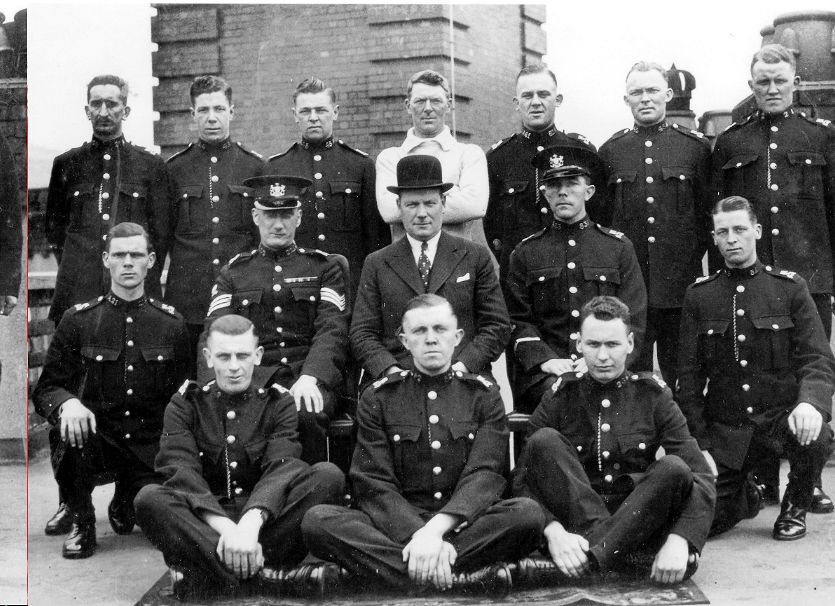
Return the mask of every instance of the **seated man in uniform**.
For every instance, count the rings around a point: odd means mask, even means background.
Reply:
[[[299,414],[299,439],[302,445],[302,460],[312,463],[325,460],[327,455],[326,434],[328,419],[333,418],[347,356],[348,319],[345,296],[345,277],[338,261],[321,250],[296,247],[294,237],[301,220],[301,198],[312,182],[300,177],[265,176],[246,179],[243,184],[254,189],[253,219],[260,232],[260,243],[257,249],[237,255],[221,270],[213,288],[208,314],[210,320],[226,314],[235,313],[251,319],[264,351],[262,364],[275,370],[274,379],[293,394]],[[201,364],[198,377],[206,375]]]
[[[263,354],[252,323],[239,315],[225,315],[209,325],[204,355],[216,378],[203,385],[188,380],[174,396],[166,410],[163,434],[155,468],[166,478],[163,485],[146,486],[136,497],[137,520],[150,541],[161,550],[170,569],[174,593],[178,598],[215,591],[234,591],[265,567],[263,576],[287,590],[321,590],[329,571],[321,565],[294,567],[307,555],[299,526],[303,515],[314,504],[339,502],[344,492],[344,476],[332,463],[307,464],[298,459],[301,451],[296,432],[297,416],[292,395],[278,384],[268,385],[269,369],[255,368]]]
[[[713,534],[725,531],[743,519],[758,515],[761,497],[751,472],[755,465],[767,457],[786,455],[790,466],[789,480],[773,531],[774,540],[797,540],[806,535],[805,514],[812,504],[815,479],[819,476],[832,445],[831,405],[835,378],[835,363],[820,317],[805,280],[797,273],[762,264],[757,257],[757,243],[763,232],[750,202],[738,195],[720,200],[713,209],[713,238],[726,267],[693,283],[686,292],[682,317],[679,360],[679,399],[690,428],[717,478],[718,496]]]
[[[350,473],[357,509],[318,505],[307,513],[301,526],[312,555],[334,562],[361,577],[378,579],[390,587],[433,586],[439,589],[506,590],[511,583],[510,568],[502,563],[526,556],[537,545],[544,524],[541,509],[528,498],[501,500],[506,484],[503,474],[508,453],[508,434],[504,406],[497,386],[479,375],[453,370],[452,352],[464,336],[450,303],[436,295],[423,293],[406,304],[399,337],[413,358],[414,369],[385,376],[363,392],[357,410],[358,436]]]
[[[625,363],[634,346],[628,307],[614,296],[598,296],[583,305],[578,348],[589,371],[561,374],[530,419],[529,437],[516,471],[514,494],[534,497],[544,508],[549,519],[544,531],[548,551],[560,573],[571,577],[623,568],[649,575],[656,583],[676,583],[693,574],[709,531],[716,495],[712,474],[668,388],[661,379],[650,373],[630,374]],[[666,455],[656,461],[658,447],[663,447]]]
[[[93,556],[97,546],[92,493],[95,485],[112,476],[117,484],[107,513],[112,527],[119,534],[130,534],[134,525],[133,498],[143,485],[162,481],[154,471],[166,403],[188,374],[189,348],[185,321],[173,308],[145,295],[145,279],[156,260],[147,232],[140,224],[124,222],[109,229],[102,259],[110,277],[110,293],[66,310],[48,349],[46,361],[32,398],[37,412],[51,423],[50,440],[53,468],[59,489],[66,499],[66,513],[61,516],[72,521],[62,551],[64,558],[76,559]]]

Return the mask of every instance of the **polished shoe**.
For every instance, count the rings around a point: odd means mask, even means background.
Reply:
[[[457,573],[453,575],[452,586],[453,590],[459,592],[493,596],[500,597],[508,594],[513,584],[510,567],[506,564],[500,563],[465,573]]]
[[[779,486],[768,484],[764,484],[760,486],[762,496],[762,500],[760,506],[760,510],[766,506],[780,505]]]
[[[64,541],[62,549],[62,557],[70,559],[80,559],[90,557],[95,553],[97,546],[95,524],[94,522],[73,522],[71,526],[70,532]]]
[[[49,536],[58,536],[65,535],[70,532],[73,519],[72,514],[66,503],[61,502],[56,512],[48,521],[45,526],[45,534]]]
[[[539,586],[564,584],[573,580],[561,571],[553,560],[547,557],[528,557],[509,564],[513,586],[535,587]]]
[[[817,514],[825,514],[832,513],[835,509],[832,499],[819,487],[815,487],[814,490],[811,504],[808,511]]]
[[[792,504],[788,499],[784,498],[781,508],[781,512],[774,524],[772,535],[774,539],[784,541],[796,540],[802,538],[806,535],[806,510]]]
[[[652,573],[652,569],[657,553],[653,551],[641,550],[637,550],[628,553],[616,559],[615,570],[618,572],[634,576],[646,577]],[[700,556],[692,547],[689,547],[688,561],[682,581],[686,580],[693,576],[698,569]]]
[[[261,569],[259,576],[262,586],[266,591],[285,596],[290,596],[314,599],[322,599],[332,595],[337,592],[343,579],[348,573],[337,565],[329,562],[304,564],[288,569],[276,569],[266,566]]]
[[[131,533],[135,524],[135,512],[132,501],[127,501],[114,496],[108,507],[108,518],[111,526],[116,533],[120,535],[126,535]]]

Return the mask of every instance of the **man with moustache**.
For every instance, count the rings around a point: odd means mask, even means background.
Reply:
[[[581,307],[596,295],[615,295],[630,307],[637,349],[645,329],[646,291],[632,243],[624,234],[592,222],[586,210],[586,203],[597,191],[591,179],[599,171],[600,161],[592,146],[578,139],[544,150],[533,159],[540,172],[543,191],[552,213],[552,224],[521,241],[511,255],[508,274],[503,286],[513,329],[510,340],[513,367],[510,373],[515,409],[530,414],[560,375],[571,371],[585,372],[585,362],[576,354],[576,344],[579,337]]]
[[[513,100],[521,122],[522,130],[496,143],[487,153],[487,164],[489,179],[489,202],[484,220],[484,230],[491,249],[499,259],[502,279],[506,279],[510,254],[522,239],[548,225],[552,220],[552,213],[541,190],[541,172],[532,162],[533,157],[544,149],[573,140],[589,141],[582,134],[566,133],[556,128],[554,121],[556,108],[562,103],[563,95],[558,93],[556,76],[546,65],[538,63],[526,66],[517,74],[515,96]],[[589,213],[593,220],[609,224],[601,215],[605,190],[602,186],[588,203]],[[604,184],[602,172],[593,176],[593,183]]]
[[[835,127],[828,120],[814,119],[794,105],[794,95],[800,79],[796,72],[796,61],[793,52],[776,43],[764,46],[752,56],[749,83],[758,110],[738,123],[734,123],[717,138],[712,158],[712,187],[717,199],[737,195],[748,199],[762,224],[762,237],[756,245],[761,262],[796,272],[805,279],[821,319],[827,339],[831,336],[835,235]],[[776,500],[779,495],[778,461],[774,460],[759,470],[759,480],[765,483],[768,496]],[[822,491],[819,477],[810,509],[813,513],[828,513],[835,510],[832,500]],[[722,267],[722,260],[714,253],[711,264],[713,269]]]
[[[165,405],[187,374],[189,363],[189,344],[184,320],[173,308],[145,294],[144,283],[157,258],[144,227],[127,221],[109,229],[102,258],[111,279],[108,294],[74,306],[65,313],[49,346],[43,370],[32,396],[36,411],[51,423],[50,440],[53,470],[65,502],[52,534],[70,522],[61,555],[69,559],[92,557],[96,549],[95,511],[91,499],[94,486],[104,478],[115,477],[116,487],[107,515],[116,534],[130,534],[135,522],[133,499],[142,486],[162,481],[154,469],[154,458],[158,452]]]
[[[450,183],[444,216],[444,231],[487,246],[481,219],[487,208],[489,189],[485,153],[476,145],[457,142],[445,122],[445,117],[451,109],[450,87],[446,78],[433,70],[423,70],[412,75],[408,83],[405,104],[413,123],[401,146],[384,149],[377,158],[376,198],[380,215],[390,225],[393,240],[402,238],[404,233],[396,197],[389,188],[397,185],[396,170],[399,160],[408,155],[432,155],[441,162],[444,181]]]
[[[54,250],[59,263],[55,292],[48,317],[57,324],[65,311],[73,305],[107,293],[109,286],[108,272],[98,270],[108,230],[118,223],[128,221],[140,224],[148,231],[151,246],[161,261],[150,267],[146,288],[152,297],[160,294],[160,274],[167,252],[169,225],[169,209],[173,194],[172,183],[162,159],[126,141],[122,133],[123,123],[130,116],[130,108],[127,104],[128,84],[116,75],[101,75],[93,78],[87,85],[87,103],[85,111],[93,130],[92,140],[55,158],[49,184],[46,215],[47,238]]]
[[[242,184],[246,178],[263,175],[266,168],[260,155],[230,139],[230,127],[235,115],[231,86],[222,78],[210,75],[197,76],[190,86],[191,115],[196,128],[198,140],[169,158],[167,164],[176,186],[176,196],[170,208],[170,228],[173,240],[170,247],[170,262],[164,300],[185,316],[194,353],[201,332],[211,296],[211,288],[221,269],[231,257],[258,244],[258,231],[251,218],[252,203],[251,190]]]
[[[673,94],[668,84],[666,71],[659,64],[642,61],[633,65],[627,75],[624,99],[634,118],[634,126],[614,134],[600,149],[600,157],[606,169],[612,215],[611,227],[623,232],[633,243],[648,293],[647,330],[640,357],[632,363],[633,370],[652,371],[654,344],[658,346],[658,359],[663,378],[674,390],[676,383],[676,370],[680,315],[685,290],[702,272],[702,260],[708,244],[710,199],[708,186],[710,155],[710,145],[700,132],[666,121],[666,106]]]
[[[362,265],[367,255],[390,242],[390,231],[378,213],[375,195],[375,163],[364,153],[334,138],[334,126],[339,114],[335,91],[318,78],[307,78],[298,85],[293,95],[293,116],[299,127],[301,139],[284,152],[269,158],[269,174],[297,175],[309,179],[313,184],[302,201],[302,222],[296,232],[296,241],[299,246],[311,248],[322,248],[346,257],[350,269],[352,292],[356,292]]]
[[[785,454],[790,464],[789,481],[772,534],[774,540],[797,540],[806,535],[806,513],[812,504],[815,478],[820,475],[832,441],[831,404],[835,383],[835,362],[805,280],[797,273],[761,263],[755,249],[763,231],[751,203],[736,195],[720,200],[713,210],[713,237],[726,267],[695,282],[686,292],[682,314],[679,366],[679,400],[689,427],[717,478],[717,504],[712,533],[720,533],[734,526],[738,521],[758,515],[761,496],[752,480],[751,471],[764,457]]]

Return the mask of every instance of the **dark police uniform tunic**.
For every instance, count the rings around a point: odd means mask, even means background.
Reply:
[[[302,247],[323,248],[346,257],[350,268],[352,292],[356,290],[365,256],[390,242],[390,230],[378,213],[375,195],[375,163],[364,153],[349,146],[341,141],[330,138],[317,144],[304,140],[295,143],[283,153],[270,157],[268,165],[270,174],[300,176],[311,180],[314,184],[302,200],[302,221],[296,232],[296,243]]]
[[[510,255],[518,243],[524,238],[542,229],[551,223],[553,216],[545,197],[539,188],[540,171],[532,165],[532,159],[539,151],[574,140],[588,141],[584,136],[576,133],[564,133],[552,125],[549,129],[539,132],[524,130],[496,143],[486,154],[490,189],[490,195],[484,223],[485,236],[493,251],[500,260],[501,279],[506,279]],[[602,200],[606,195],[602,185],[605,175],[601,174],[592,176],[592,182],[598,186],[597,192],[587,203],[589,214],[596,220],[608,225],[601,212],[605,210]]]
[[[657,340],[659,345],[659,360],[665,379],[674,387],[680,310],[687,286],[702,274],[702,258],[710,241],[710,206],[712,199],[709,193],[710,145],[700,132],[663,122],[650,127],[638,126],[615,133],[600,149],[600,156],[606,167],[609,196],[612,213],[611,227],[623,232],[633,243],[648,293],[648,308],[647,336],[640,360],[633,364],[633,368],[652,370],[652,346]]]
[[[53,468],[71,511],[82,518],[94,516],[89,496],[94,486],[92,473],[114,470],[131,498],[143,484],[156,479],[153,473],[153,462],[158,450],[165,406],[187,374],[189,347],[183,319],[173,308],[147,296],[128,302],[110,294],[76,306],[67,311],[58,327],[48,350],[44,368],[33,395],[36,411],[54,425],[50,437],[53,448]],[[61,441],[58,408],[70,398],[78,398],[96,417],[97,432],[80,451]]]
[[[157,255],[158,263],[148,271],[146,290],[150,296],[157,296],[160,292],[160,274],[167,252],[169,209],[173,195],[172,182],[162,159],[120,138],[112,141],[101,141],[96,138],[55,158],[50,179],[46,215],[47,237],[56,252],[59,262],[55,291],[49,316],[57,325],[65,310],[73,305],[107,293],[110,282],[109,274],[102,265],[105,237],[111,227],[122,222],[136,222],[148,230],[151,244]]]
[[[540,371],[538,366],[547,360],[576,357],[576,343],[579,336],[581,307],[597,295],[615,295],[630,307],[637,347],[644,332],[646,308],[646,292],[632,243],[621,233],[593,223],[587,217],[571,225],[555,221],[548,227],[522,241],[511,256],[509,273],[503,289],[514,328],[510,342],[517,367],[513,386],[515,407],[524,412],[532,411],[555,378]]]
[[[568,373],[560,376],[531,417],[528,432],[529,437],[514,478],[514,494],[532,496],[542,504],[551,520],[556,519],[570,531],[585,535],[598,562],[605,566],[618,553],[624,554],[634,550],[652,538],[663,541],[670,532],[680,535],[697,551],[701,551],[709,532],[716,497],[713,476],[695,440],[690,436],[684,416],[674,401],[671,391],[660,378],[650,373],[626,373],[607,383],[599,383],[588,374]],[[656,463],[656,453],[659,447],[664,447],[665,457]]]
[[[264,174],[265,165],[261,156],[228,139],[218,144],[213,144],[200,140],[169,158],[166,164],[176,185],[176,197],[171,207],[171,228],[173,240],[170,247],[171,256],[166,289],[165,300],[182,313],[188,324],[197,324],[202,326],[211,296],[211,289],[222,267],[237,253],[252,249],[259,240],[258,230],[253,221],[251,190],[241,185],[244,179]]]
[[[347,357],[348,313],[346,309],[344,276],[338,262],[320,250],[292,247],[282,251],[274,251],[262,247],[236,256],[222,269],[212,290],[212,299],[208,313],[209,319],[231,313],[241,315],[253,321],[260,345],[265,349],[262,365],[278,368],[275,380],[289,389],[302,374],[316,377],[325,400],[325,413],[329,418],[334,414],[335,395],[342,383],[342,373]],[[300,414],[300,435],[304,450],[303,459],[307,461],[324,460],[324,430],[317,426],[314,416],[303,408]],[[321,445],[314,449],[313,443]]]
[[[702,449],[709,450],[719,468],[717,522],[724,529],[734,525],[743,516],[732,518],[733,499],[738,498],[747,472],[763,454],[784,449],[792,466],[787,494],[794,505],[806,508],[811,500],[815,469],[820,470],[832,435],[828,425],[835,379],[835,363],[805,281],[796,273],[757,264],[745,269],[723,269],[696,282],[687,291],[682,316],[679,373],[681,406],[693,435]],[[820,436],[809,446],[801,448],[787,427],[787,417],[799,402],[807,402],[819,410],[825,421]]]
[[[17,174],[14,158],[4,136],[0,136],[0,296],[10,296],[17,297],[20,289],[21,267],[21,243],[22,239],[21,224],[21,211],[19,199]]]
[[[829,297],[833,292],[833,248],[835,244],[835,126],[824,120],[813,120],[797,109],[792,108],[773,117],[758,110],[743,122],[731,124],[717,139],[712,159],[712,188],[718,197],[737,195],[747,198],[753,205],[763,229],[762,239],[757,244],[758,256],[762,262],[795,271],[805,279],[818,307],[828,336],[831,325],[831,309]],[[723,261],[715,255],[712,267],[719,268]]]
[[[344,477],[334,465],[325,462],[312,467],[299,460],[301,448],[296,438],[296,413],[292,395],[279,385],[264,386],[269,373],[257,369],[252,384],[241,394],[227,394],[219,389],[214,380],[202,386],[190,381],[174,394],[167,409],[156,468],[164,478],[164,484],[145,487],[136,498],[137,520],[151,542],[163,552],[166,563],[185,573],[187,577],[215,585],[237,585],[234,575],[226,569],[215,553],[219,536],[201,517],[208,513],[231,518],[236,523],[248,509],[258,508],[269,514],[259,538],[267,565],[295,566],[306,554],[299,524],[306,510],[314,504],[340,501],[344,487]]]
[[[457,516],[462,524],[444,537],[456,548],[458,558],[452,570],[465,570],[526,556],[537,544],[542,530],[542,511],[529,499],[500,500],[506,484],[504,473],[508,449],[508,434],[504,406],[497,386],[481,376],[451,371],[432,377],[411,370],[385,376],[362,394],[357,412],[358,435],[350,473],[357,510],[329,507],[311,509],[302,526],[312,554],[331,560],[360,575],[377,576],[391,585],[408,584],[407,564],[402,561],[402,548],[433,515],[441,513]]]

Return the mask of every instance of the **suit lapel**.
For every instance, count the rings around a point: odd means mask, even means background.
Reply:
[[[385,262],[392,270],[399,277],[417,294],[424,294],[424,289],[423,282],[418,271],[408,240],[405,235],[392,247],[393,254],[389,257],[385,258]]]
[[[446,232],[442,232],[439,241],[433,265],[430,272],[428,293],[436,294],[440,290],[447,281],[466,253],[463,249],[458,248],[451,237]]]

